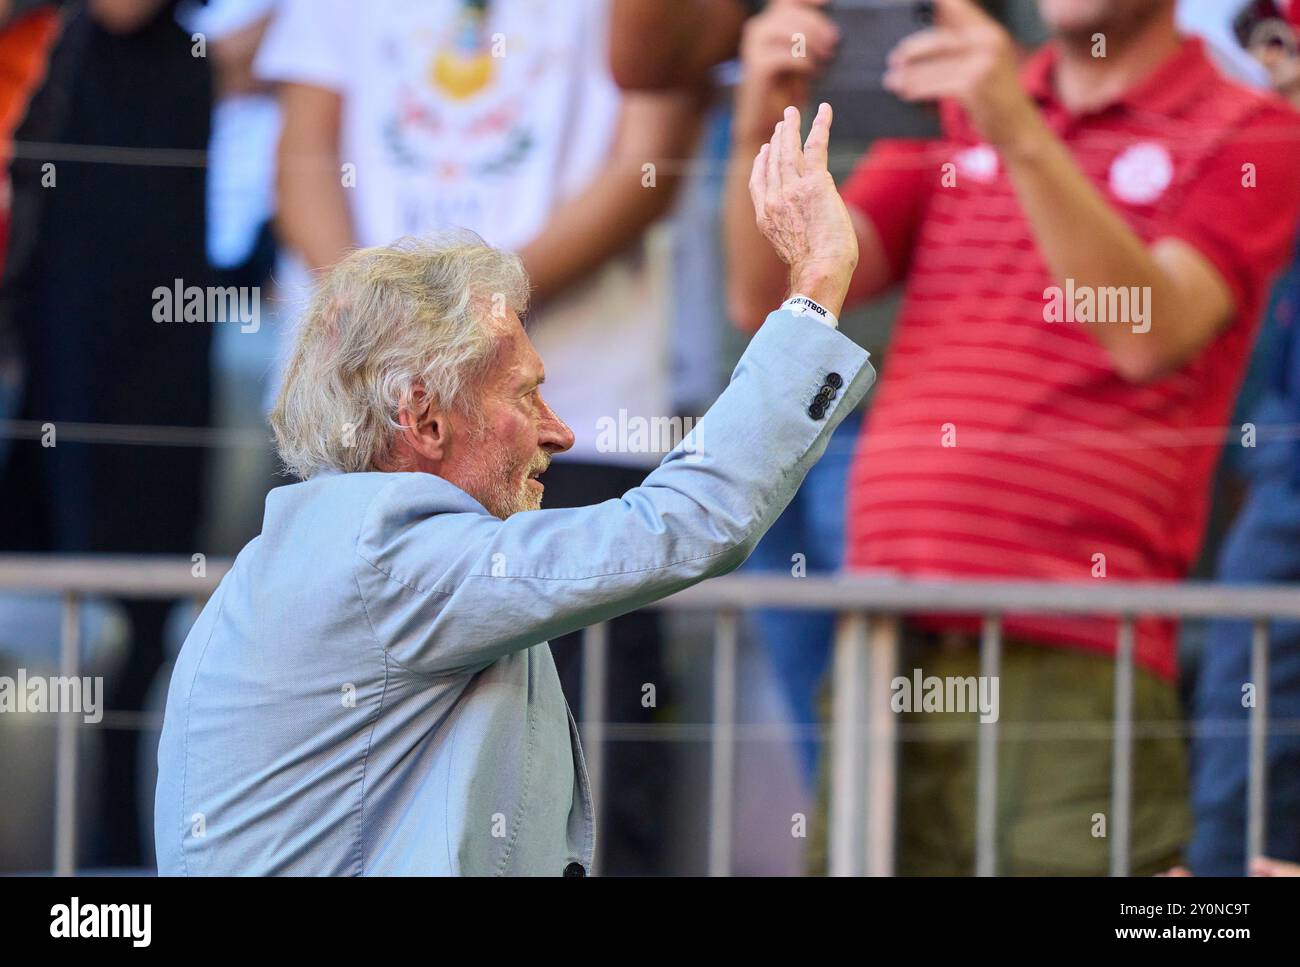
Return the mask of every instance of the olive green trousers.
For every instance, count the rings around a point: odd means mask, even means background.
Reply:
[[[1114,662],[1109,656],[1006,638],[997,690],[998,742],[996,873],[1000,875],[1106,875],[1110,868]],[[977,770],[978,711],[919,711],[900,711],[896,871],[901,875],[969,875],[974,873]],[[1150,875],[1177,865],[1190,832],[1185,726],[1175,685],[1137,668],[1134,684],[1130,874]],[[979,652],[974,636],[925,632],[904,627],[899,676],[912,680],[915,669],[939,679],[979,677]],[[809,824],[808,872],[825,873],[829,755],[823,754],[816,820]]]

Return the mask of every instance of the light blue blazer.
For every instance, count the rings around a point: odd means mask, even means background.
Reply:
[[[154,829],[161,875],[580,874],[592,864],[595,842],[592,799],[576,730],[546,640],[637,608],[738,566],[789,502],[840,420],[858,403],[875,378],[866,352],[815,319],[783,310],[773,313],[748,347],[727,388],[690,435],[635,490],[595,506],[519,513],[502,522],[453,484],[427,473],[332,473],[274,490],[267,498],[263,532],[243,549],[187,636],[172,676],[160,744]]]

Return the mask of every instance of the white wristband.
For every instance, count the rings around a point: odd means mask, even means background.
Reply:
[[[808,315],[820,322],[834,329],[838,329],[838,318],[818,302],[798,293],[794,293],[782,304],[781,309],[788,309],[796,315]]]

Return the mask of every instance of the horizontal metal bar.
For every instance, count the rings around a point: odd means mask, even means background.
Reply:
[[[118,596],[133,598],[165,598],[209,596],[232,564],[228,559],[207,559],[199,576],[194,575],[195,565],[189,558],[170,556],[4,554],[0,556],[0,590]]]
[[[1208,582],[1153,582],[1074,584],[1039,582],[965,581],[915,581],[863,575],[809,576],[794,582],[783,576],[754,574],[720,577],[685,590],[652,606],[673,610],[712,610],[762,607],[839,612],[861,610],[885,616],[919,612],[979,615],[992,611],[1006,613],[1142,615],[1175,617],[1300,620],[1300,597],[1293,586],[1231,586]],[[25,555],[0,555],[0,590],[164,598],[211,594],[230,566],[229,559],[208,559],[202,576],[194,576],[191,560],[177,557]]]
[[[935,613],[977,615],[992,611],[1003,613],[1141,615],[1256,619],[1264,617],[1300,620],[1300,596],[1293,586],[1229,586],[1208,582],[1138,582],[1123,584],[1110,581],[1084,585],[1038,582],[952,581],[914,581],[864,576],[807,577],[795,582],[781,575],[754,575],[721,577],[684,590],[662,604],[675,608],[757,607],[830,611],[865,610],[876,614]]]

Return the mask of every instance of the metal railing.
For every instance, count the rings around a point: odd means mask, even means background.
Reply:
[[[889,687],[898,666],[900,618],[908,613],[983,615],[980,649],[980,675],[996,678],[1001,668],[1003,614],[1087,615],[1119,618],[1115,663],[1111,810],[1109,821],[1111,874],[1125,876],[1129,872],[1134,686],[1134,622],[1138,616],[1239,619],[1253,622],[1251,674],[1258,698],[1250,713],[1247,854],[1252,859],[1262,854],[1266,820],[1269,621],[1300,621],[1300,590],[1291,587],[1239,586],[1204,583],[1107,583],[1072,585],[1019,582],[887,580],[862,576],[804,577],[731,575],[698,585],[654,605],[668,610],[705,610],[717,613],[714,641],[708,865],[711,876],[731,872],[737,701],[738,611],[755,607],[839,612],[831,679],[830,866],[831,875],[891,875],[896,822],[898,716],[891,711]],[[188,559],[0,555],[0,591],[48,592],[63,596],[60,675],[80,675],[80,603],[87,596],[194,600],[197,611],[230,567],[228,561],[208,561],[200,573]],[[599,624],[584,630],[581,727],[598,813],[605,765],[608,641],[606,625]],[[54,873],[69,876],[76,868],[77,715],[62,715],[57,722]],[[982,723],[977,738],[976,873],[984,876],[996,874],[998,725]]]

